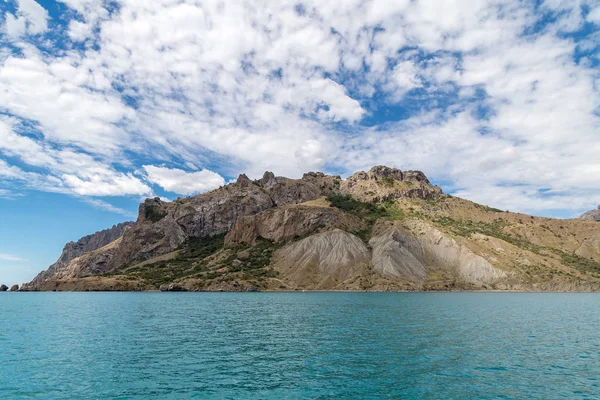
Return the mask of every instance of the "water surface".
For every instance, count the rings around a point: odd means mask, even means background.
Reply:
[[[4,398],[101,399],[195,398],[216,399],[310,398],[314,399],[367,398],[504,398],[583,399],[600,397],[600,294],[452,293],[0,293],[0,392]]]

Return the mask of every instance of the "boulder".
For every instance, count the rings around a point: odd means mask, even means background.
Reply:
[[[1,285],[0,286],[0,292],[6,292],[8,290],[8,286],[7,286],[3,284]]]
[[[168,284],[162,285],[158,289],[162,292],[184,292],[188,291],[186,288],[180,285],[173,283],[166,285]]]
[[[15,284],[16,285],[13,285],[10,289],[11,292],[15,292],[19,290],[19,285]]]

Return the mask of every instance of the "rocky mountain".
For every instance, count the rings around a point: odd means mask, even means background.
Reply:
[[[600,222],[600,204],[597,209],[591,210],[581,215],[580,218],[582,219]]]
[[[289,179],[266,172],[261,179],[252,180],[241,174],[236,182],[207,193],[170,202],[154,198],[141,203],[136,222],[97,239],[84,241],[90,246],[68,244],[59,261],[21,290],[204,290],[216,291],[281,290],[359,290],[363,291],[472,290],[585,291],[600,290],[600,224],[580,219],[564,220],[535,217],[502,211],[444,194],[440,188],[432,185],[422,172],[377,166],[366,172],[359,172],[346,179],[314,172],[305,174],[301,179]]]
[[[34,286],[55,275],[59,271],[67,268],[70,262],[86,253],[99,249],[111,243],[121,237],[127,228],[135,224],[132,222],[124,222],[115,225],[111,228],[97,232],[93,234],[82,237],[76,242],[69,242],[65,245],[61,254],[57,261],[46,270],[37,275],[29,285]]]

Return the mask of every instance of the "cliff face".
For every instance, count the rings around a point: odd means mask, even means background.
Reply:
[[[113,226],[112,228],[96,232],[96,233],[82,237],[76,242],[69,242],[65,245],[61,254],[57,261],[53,264],[45,271],[43,271],[34,278],[31,283],[24,287],[25,290],[29,286],[34,286],[55,275],[68,266],[71,261],[81,256],[85,253],[99,249],[118,239],[122,236],[126,229],[134,225],[134,222],[124,222]]]
[[[234,183],[207,193],[170,202],[150,198],[140,205],[136,224],[85,237],[80,245],[68,244],[59,261],[22,289],[27,290],[142,290],[162,288],[166,290],[316,290],[471,290],[475,289],[544,290],[600,290],[600,224],[583,220],[557,220],[504,212],[446,195],[421,172],[377,166],[366,172],[359,172],[346,179],[313,172],[295,180],[276,176],[269,172],[254,182],[243,175]]]

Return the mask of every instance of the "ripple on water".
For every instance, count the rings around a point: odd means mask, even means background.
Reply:
[[[6,323],[0,334],[0,393],[7,398],[178,398],[441,398],[592,398],[600,394],[600,294],[448,293],[56,293],[21,293],[0,295],[0,313]]]

